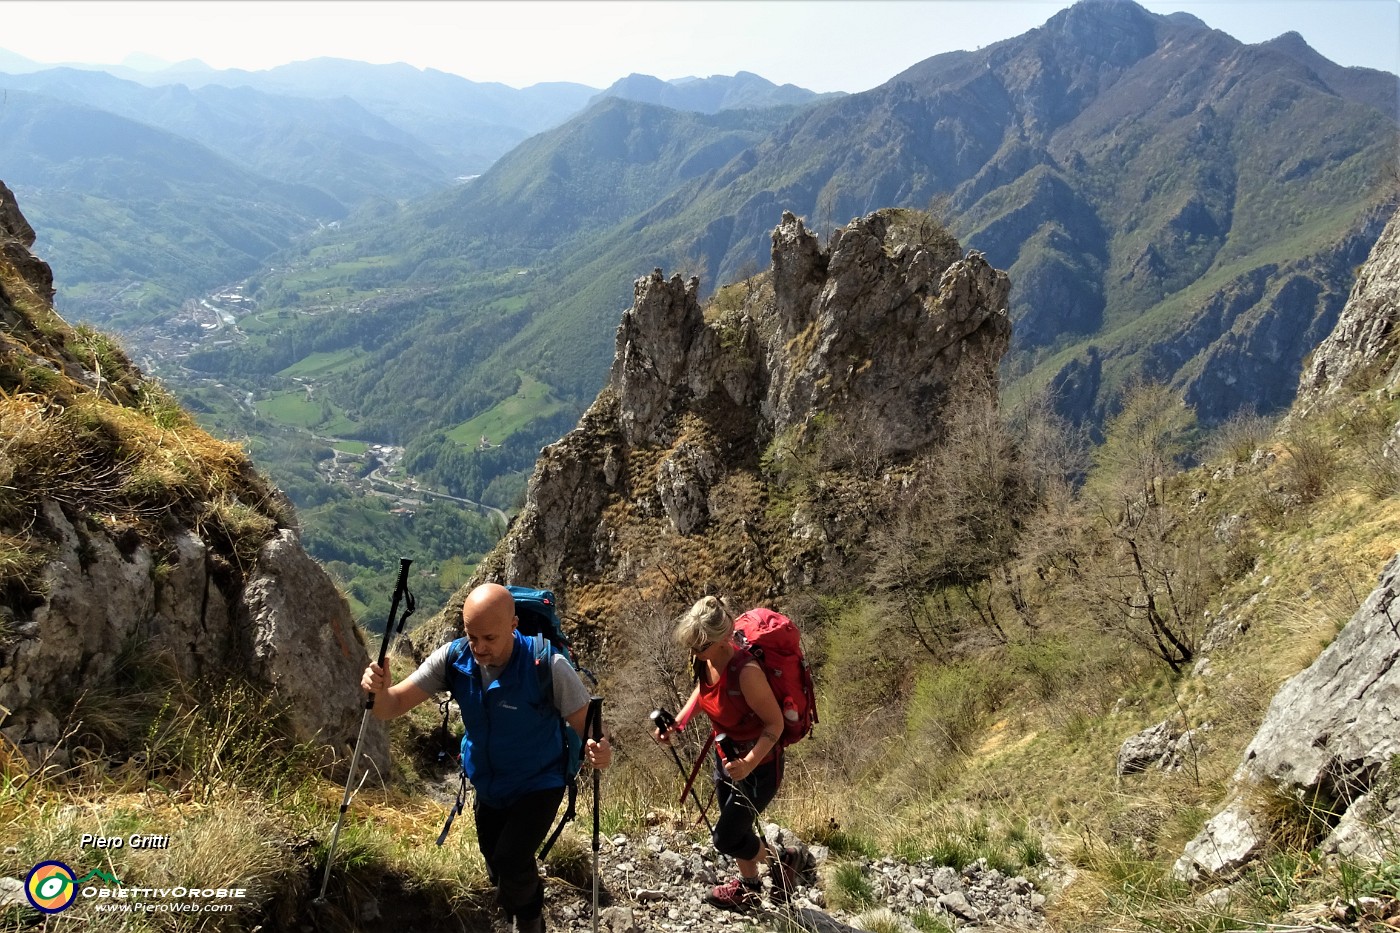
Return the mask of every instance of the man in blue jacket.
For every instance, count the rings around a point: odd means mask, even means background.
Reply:
[[[504,586],[483,583],[467,596],[462,613],[468,649],[454,663],[450,643],[437,649],[414,673],[392,687],[379,663],[371,663],[362,677],[362,688],[375,694],[373,714],[383,721],[399,716],[438,693],[450,690],[460,706],[464,723],[463,766],[475,790],[474,814],[478,841],[490,878],[497,886],[499,903],[521,933],[543,932],[543,889],[535,858],[562,801],[568,779],[562,717],[583,737],[590,695],[567,658],[557,652],[551,656],[553,704],[545,697],[530,639],[518,633],[513,596]],[[607,768],[612,752],[605,736],[601,741],[586,740],[581,754],[593,768]]]

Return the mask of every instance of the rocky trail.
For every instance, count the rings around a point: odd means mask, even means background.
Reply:
[[[601,889],[597,929],[611,933],[686,933],[732,929],[770,931],[810,930],[825,933],[865,929],[910,931],[1041,930],[1045,897],[1027,877],[1009,876],[979,860],[960,871],[928,860],[911,863],[897,858],[859,859],[841,868],[842,882],[833,882],[836,861],[825,847],[805,844],[788,831],[770,822],[764,829],[771,842],[783,846],[799,875],[796,891],[787,903],[767,878],[761,904],[741,912],[714,907],[704,900],[711,887],[728,879],[737,871],[732,861],[680,831],[658,825],[636,835],[618,834],[600,839],[599,857]],[[553,877],[547,881],[547,909],[552,930],[592,930],[591,844],[578,886]],[[867,903],[858,909],[832,907],[830,900],[848,904],[852,897],[828,894],[836,884],[846,891],[865,890]]]

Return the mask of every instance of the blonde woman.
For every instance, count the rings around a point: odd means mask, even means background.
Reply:
[[[768,847],[755,831],[756,816],[775,797],[782,778],[782,756],[778,743],[784,726],[782,711],[762,669],[747,651],[734,643],[734,618],[719,599],[710,595],[698,601],[679,621],[673,633],[677,643],[692,653],[696,685],[680,717],[678,729],[697,707],[709,716],[714,734],[728,736],[729,755],[716,748],[716,796],[720,809],[711,837],[717,850],[736,859],[740,876],[714,888],[706,898],[710,904],[738,910],[754,905],[762,896],[762,872],[769,858]],[[786,865],[774,877],[774,891],[782,897],[792,890]],[[670,733],[657,728],[653,734],[657,741],[669,745]]]

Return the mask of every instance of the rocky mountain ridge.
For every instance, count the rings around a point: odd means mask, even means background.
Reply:
[[[541,452],[522,511],[478,572],[477,579],[529,580],[558,589],[586,652],[606,653],[624,606],[650,606],[649,614],[663,620],[702,585],[717,587],[741,600],[781,602],[790,591],[846,578],[864,564],[863,539],[883,515],[873,504],[898,488],[909,465],[940,440],[942,410],[956,387],[974,381],[994,387],[996,367],[1010,340],[1006,275],[960,246],[935,220],[920,212],[889,209],[852,222],[822,245],[800,218],[785,212],[773,233],[770,271],[729,288],[702,307],[698,281],[656,271],[636,281],[634,306],[621,317],[609,381],[573,431]],[[464,589],[420,636],[423,645],[435,644],[455,630]],[[803,478],[820,458],[822,480]]]
[[[1400,385],[1400,337],[1395,330],[1400,309],[1396,296],[1400,275],[1400,226],[1393,213],[1365,263],[1361,266],[1347,302],[1334,329],[1312,354],[1300,379],[1295,415],[1305,416],[1331,397],[1345,396],[1346,392],[1362,388],[1373,391],[1394,392]]]

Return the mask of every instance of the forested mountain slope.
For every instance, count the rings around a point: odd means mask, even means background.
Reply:
[[[43,232],[42,248],[63,258],[58,271],[77,319],[102,319],[126,309],[135,319],[164,319],[188,299],[253,273],[270,254],[286,247],[320,222],[343,217],[345,208],[325,191],[308,185],[277,182],[245,169],[199,143],[105,111],[24,91],[9,91],[0,114],[0,158],[9,181],[25,196],[26,211]]]

